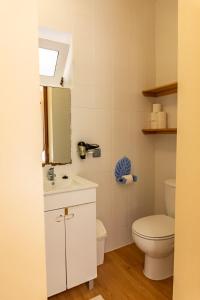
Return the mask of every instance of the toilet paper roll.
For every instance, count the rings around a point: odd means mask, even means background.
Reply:
[[[158,124],[158,129],[162,129],[167,128],[167,113],[165,112],[159,112],[158,115],[158,119],[157,126]]]
[[[158,120],[161,120],[166,119],[167,113],[165,112],[160,112],[156,115],[158,116]]]
[[[134,180],[133,175],[125,175],[121,177],[123,181],[124,184],[129,184],[133,183]]]
[[[153,112],[156,113],[163,111],[162,110],[162,104],[153,104]]]
[[[158,122],[157,121],[151,120],[150,124],[150,128],[153,129],[157,129],[158,127]]]
[[[150,114],[150,128],[153,129],[157,129],[158,123],[158,113],[153,112],[153,113]]]
[[[158,113],[152,112],[150,115],[150,120],[152,120],[157,121],[158,115]]]

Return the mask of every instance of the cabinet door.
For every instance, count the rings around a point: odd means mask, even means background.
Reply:
[[[65,231],[64,212],[64,208],[59,210],[45,212],[45,229],[46,251],[46,259],[47,281],[47,285],[48,297],[66,290],[66,269],[65,246]]]
[[[65,213],[66,237],[66,247],[67,281],[67,287],[68,289],[78,285],[96,278],[97,274],[96,239],[96,203],[89,203],[91,204],[86,204],[68,208]]]

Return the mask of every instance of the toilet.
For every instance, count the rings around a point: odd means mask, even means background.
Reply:
[[[144,275],[150,279],[155,280],[162,280],[171,277],[173,274],[174,243],[174,238],[175,196],[176,183],[175,179],[170,179],[165,181],[165,197],[166,215],[154,215],[142,218],[135,221],[132,226],[132,232],[133,238],[138,248],[145,253],[144,271]]]

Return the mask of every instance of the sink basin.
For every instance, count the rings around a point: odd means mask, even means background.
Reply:
[[[63,179],[61,178],[55,179],[54,184],[52,184],[52,182],[46,179],[44,181],[44,195],[49,195],[53,194],[62,193],[68,192],[81,190],[90,189],[96,188],[98,186],[97,184],[78,176],[73,176],[67,179]]]

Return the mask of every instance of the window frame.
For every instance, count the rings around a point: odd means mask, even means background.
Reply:
[[[56,42],[51,40],[39,38],[39,48],[41,48],[56,51],[58,52],[57,63],[56,62],[55,72],[53,76],[50,76],[40,75],[40,82],[42,86],[51,86],[55,87],[62,86],[62,79],[64,75],[69,49],[69,45],[67,44]]]

